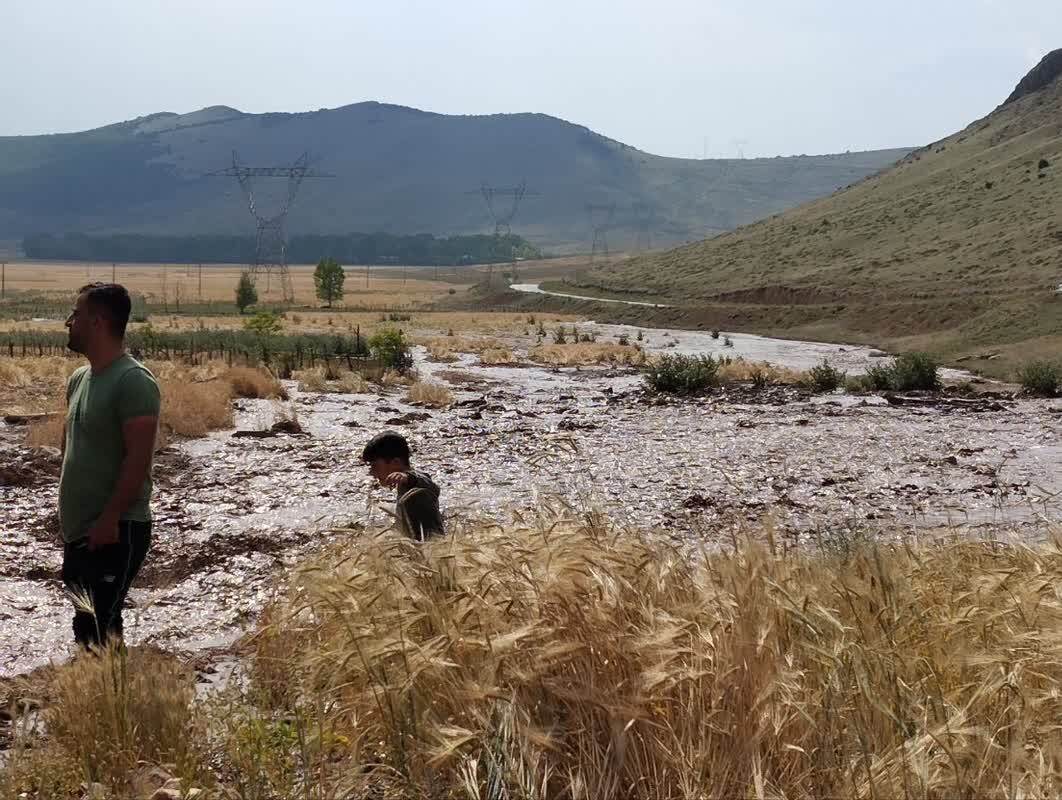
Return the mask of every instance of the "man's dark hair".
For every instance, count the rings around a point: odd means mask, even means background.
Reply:
[[[125,287],[121,285],[96,282],[80,287],[78,295],[87,293],[86,303],[95,311],[106,317],[110,325],[111,331],[117,338],[124,338],[125,333],[131,311],[131,299]]]
[[[386,459],[399,458],[408,466],[410,459],[410,450],[407,440],[400,434],[390,431],[384,431],[371,439],[365,447],[362,454],[362,461],[369,462],[378,459]]]

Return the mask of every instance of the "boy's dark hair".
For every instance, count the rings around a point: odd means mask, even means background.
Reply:
[[[410,450],[407,440],[401,435],[392,431],[385,431],[373,437],[364,448],[361,459],[367,463],[377,459],[386,459],[399,458],[408,466],[410,460]]]
[[[131,299],[125,287],[119,284],[95,282],[83,286],[79,289],[78,294],[87,293],[86,302],[97,312],[106,317],[110,325],[111,332],[118,338],[124,338],[125,333],[131,311]]]

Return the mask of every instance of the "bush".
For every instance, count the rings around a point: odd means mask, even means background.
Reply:
[[[277,379],[264,370],[248,367],[237,367],[230,368],[223,377],[231,384],[234,396],[242,398],[267,399],[287,399],[287,392]]]
[[[1018,373],[1018,379],[1027,394],[1044,397],[1057,397],[1062,380],[1062,368],[1057,363],[1046,361],[1035,361],[1022,366]]]
[[[553,335],[554,343],[560,345],[565,344],[567,340],[567,335],[565,330],[563,326],[558,326]]]
[[[256,313],[244,322],[244,329],[260,336],[271,336],[279,334],[283,331],[283,323],[281,317],[274,312],[262,310]]]
[[[417,381],[410,386],[406,401],[413,404],[436,408],[446,407],[452,405],[454,398],[452,393],[444,384],[428,381]]]
[[[893,372],[891,366],[885,365],[875,365],[868,368],[864,377],[862,388],[866,390],[883,391],[891,389],[893,384]]]
[[[925,353],[914,352],[902,354],[896,358],[892,366],[893,382],[893,388],[900,391],[917,390],[934,390],[939,388],[938,367],[937,363],[933,357]]]
[[[818,392],[832,392],[844,384],[846,376],[844,372],[831,366],[828,361],[824,358],[821,364],[813,367],[809,372],[809,376],[812,387]]]
[[[710,334],[712,339],[716,340],[720,338],[720,331],[716,329],[712,329]]]
[[[385,367],[401,373],[408,371],[412,366],[412,357],[402,331],[392,327],[386,327],[380,329],[369,338],[368,343],[372,355],[383,363]]]
[[[867,370],[859,388],[875,391],[887,391],[936,390],[940,388],[937,362],[932,356],[921,352],[899,354],[891,365],[871,366]]]
[[[654,391],[680,395],[686,395],[705,390],[718,385],[719,381],[718,373],[719,363],[710,356],[698,355],[665,355],[647,367],[645,377],[647,383]]]

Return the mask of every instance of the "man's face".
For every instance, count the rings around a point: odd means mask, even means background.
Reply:
[[[386,480],[389,475],[396,472],[404,472],[409,468],[401,459],[395,458],[389,459],[374,459],[368,463],[369,473],[382,486],[386,486]]]
[[[78,296],[75,306],[68,317],[65,323],[69,333],[68,348],[75,352],[84,354],[96,335],[102,320],[98,314],[94,314],[87,301],[87,292]]]

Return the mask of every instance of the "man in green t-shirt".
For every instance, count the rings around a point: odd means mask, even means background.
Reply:
[[[70,349],[85,356],[89,363],[75,371],[67,383],[67,412],[63,440],[63,459],[59,490],[59,509],[64,548],[62,580],[76,597],[91,600],[91,614],[83,601],[75,598],[74,634],[77,642],[86,648],[104,644],[110,637],[122,638],[122,607],[131,584],[143,562],[151,542],[151,469],[160,408],[160,390],[152,373],[125,352],[124,336],[131,309],[129,293],[121,285],[96,283],[83,286],[67,322]]]

